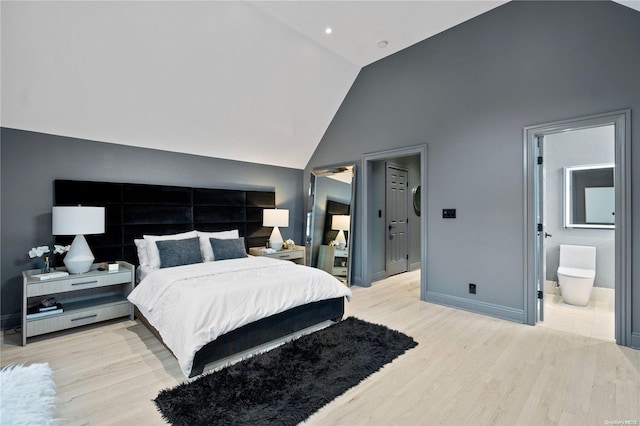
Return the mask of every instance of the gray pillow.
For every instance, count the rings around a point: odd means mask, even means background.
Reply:
[[[202,262],[202,258],[200,249],[199,238],[195,236],[194,238],[175,240],[164,240],[156,241],[160,259],[160,268],[162,268],[200,263]]]
[[[215,261],[248,257],[246,251],[243,237],[235,239],[221,239],[211,238],[209,239],[212,247]]]

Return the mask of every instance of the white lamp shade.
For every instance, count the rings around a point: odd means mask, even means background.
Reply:
[[[105,207],[73,206],[54,206],[52,209],[52,231],[53,235],[75,235],[100,234],[105,232]]]
[[[332,219],[332,230],[337,230],[348,231],[350,228],[350,216],[348,215],[334,215]]]
[[[288,227],[289,221],[289,213],[288,209],[263,209],[263,226],[268,227]]]

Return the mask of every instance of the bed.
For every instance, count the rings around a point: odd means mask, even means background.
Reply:
[[[231,355],[235,352],[264,343],[295,331],[303,325],[309,326],[320,320],[338,320],[343,316],[343,298],[351,296],[350,290],[324,271],[271,258],[249,256],[245,257],[158,269],[149,273],[131,293],[129,299],[154,329],[158,331],[163,341],[176,357],[184,374],[189,377],[200,374],[205,364]],[[310,324],[303,324],[289,311],[299,307],[298,315],[307,315]],[[315,303],[317,308],[325,309],[329,316],[317,318],[318,311],[308,306]],[[279,324],[280,334],[267,326]],[[199,355],[200,350],[212,342],[216,343]],[[245,347],[239,347],[239,338],[245,341]],[[229,341],[233,341],[233,351],[229,350]],[[265,320],[259,328],[254,323]]]
[[[151,329],[175,355],[185,376],[192,377],[201,374],[206,364],[230,357],[259,345],[287,336],[328,320],[337,321],[343,317],[345,299],[351,296],[350,290],[333,277],[323,271],[285,261],[245,255],[248,247],[262,245],[268,238],[271,229],[262,227],[262,209],[275,207],[275,193],[271,191],[250,191],[66,180],[54,182],[54,205],[106,205],[106,233],[89,240],[97,262],[118,259],[124,259],[137,265],[139,283],[129,299],[136,305],[136,316]],[[201,261],[168,261],[160,268],[156,258],[152,268],[142,259],[136,241],[154,242],[154,248],[166,240],[178,241],[197,239]],[[211,259],[204,252],[211,237],[216,241],[230,240],[238,252],[242,251],[245,256]],[[185,256],[184,250],[171,249],[174,257]],[[195,243],[191,240],[188,252],[195,252]],[[56,237],[56,243],[65,244],[64,237]],[[248,307],[243,311],[234,309],[241,305]],[[194,308],[196,302],[202,303],[201,308]],[[198,311],[205,314],[199,317],[193,315]],[[193,323],[187,324],[186,318],[191,318]]]

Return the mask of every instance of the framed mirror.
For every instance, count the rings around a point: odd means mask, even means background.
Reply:
[[[325,270],[349,286],[351,282],[351,266],[352,256],[350,236],[354,225],[356,170],[355,164],[342,165],[315,169],[311,172],[307,216],[306,236],[307,242],[307,255],[306,264],[315,267]]]
[[[613,229],[615,225],[615,201],[614,168],[613,164],[594,165],[569,167],[564,169],[564,210],[565,228],[590,228]]]

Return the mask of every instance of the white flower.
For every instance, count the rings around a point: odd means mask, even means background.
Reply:
[[[32,258],[37,257],[41,257],[43,254],[51,252],[48,246],[38,246],[40,247],[35,247],[31,249],[28,253],[29,257]]]
[[[54,253],[57,254],[62,254],[68,252],[70,248],[70,245],[65,246],[59,245],[54,245]]]
[[[295,246],[295,242],[291,239],[287,239],[286,242],[289,247],[293,247]]]

